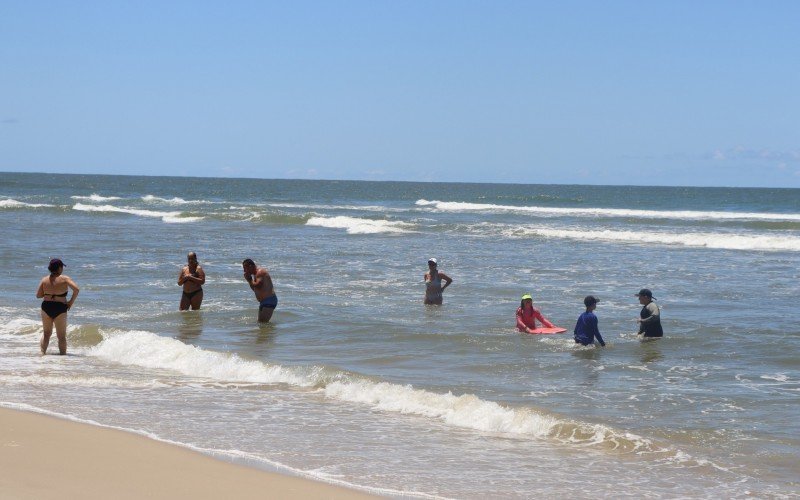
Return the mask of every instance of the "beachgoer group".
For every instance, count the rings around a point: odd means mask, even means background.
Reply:
[[[66,354],[67,346],[66,338],[67,312],[73,305],[79,293],[79,288],[72,279],[63,274],[64,263],[57,257],[50,261],[48,268],[50,274],[42,278],[35,297],[44,299],[41,305],[41,315],[44,332],[40,342],[41,353],[45,355],[54,327],[57,334],[60,354]],[[263,323],[269,322],[278,304],[278,300],[270,274],[266,268],[257,266],[252,259],[248,258],[242,262],[243,276],[259,304],[258,322]],[[179,308],[182,312],[189,309],[200,310],[203,298],[203,286],[206,281],[206,275],[194,251],[187,254],[187,265],[183,266],[176,283],[183,288]],[[579,317],[573,332],[575,343],[587,346],[593,344],[596,339],[602,347],[606,345],[600,333],[595,312],[599,299],[591,295],[584,298],[585,311]],[[650,289],[641,289],[637,296],[642,307],[639,322],[639,335],[648,338],[663,337],[659,309]],[[428,271],[424,276],[425,290],[424,305],[441,305],[443,301],[443,291],[451,285],[454,280],[438,269],[437,259],[432,257],[428,261]],[[521,298],[520,306],[516,311],[516,326],[519,332],[536,333],[538,319],[543,327],[556,328],[533,304],[532,296],[527,292]],[[72,289],[72,295],[67,301],[68,289]]]

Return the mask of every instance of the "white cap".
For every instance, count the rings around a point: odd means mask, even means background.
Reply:
[[[431,262],[433,262],[434,264],[438,264],[436,258],[431,257],[431,258],[428,259],[429,264]]]

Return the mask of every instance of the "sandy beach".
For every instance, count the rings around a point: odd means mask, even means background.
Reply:
[[[114,498],[118,499],[159,498],[271,498],[348,499],[375,498],[367,494],[310,480],[263,471],[214,459],[196,452],[129,433],[64,420],[44,415],[0,408],[0,492],[0,497],[17,499]]]

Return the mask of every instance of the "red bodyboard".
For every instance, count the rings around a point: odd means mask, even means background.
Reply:
[[[534,334],[557,334],[564,333],[567,331],[565,328],[557,327],[541,327],[533,330],[527,333]]]

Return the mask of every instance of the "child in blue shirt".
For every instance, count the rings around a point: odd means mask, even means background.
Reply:
[[[599,331],[598,324],[598,317],[593,313],[599,300],[595,297],[590,295],[584,298],[584,303],[586,307],[586,311],[579,316],[574,331],[574,335],[575,343],[581,344],[587,346],[594,343],[596,337],[602,347],[606,345]]]

